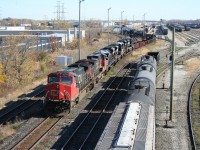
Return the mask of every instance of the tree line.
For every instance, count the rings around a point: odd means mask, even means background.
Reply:
[[[20,36],[8,36],[4,38],[3,43],[4,46],[0,46],[0,90],[1,88],[0,96],[2,96],[7,93],[5,92],[8,91],[13,90],[24,84],[31,83],[34,79],[39,77],[45,73],[45,70],[49,64],[49,60],[48,55],[49,52],[52,53],[56,51],[58,51],[59,48],[55,41],[56,39],[53,37],[49,38],[49,42],[51,43],[51,49],[48,51],[44,52],[45,51],[40,51],[34,50],[30,47],[33,45],[36,45],[38,40],[38,36],[29,36],[22,34],[18,35]]]

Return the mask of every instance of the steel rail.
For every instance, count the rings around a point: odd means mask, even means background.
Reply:
[[[2,114],[1,113],[0,120],[0,124],[7,124],[5,123],[11,120],[17,116],[21,113],[29,108],[38,102],[40,100],[32,100],[34,101],[30,102],[31,97],[30,96],[29,100],[26,100],[18,105],[13,107],[13,108],[6,112]],[[45,91],[41,91],[34,96],[32,96],[33,99],[36,95],[37,96],[43,92]],[[22,108],[23,106],[27,106],[23,108]]]
[[[118,74],[120,74],[122,70],[126,67],[127,64],[125,64],[118,72],[115,76],[111,83],[105,88],[103,93],[102,94],[97,100],[96,102],[90,110],[85,117],[81,122],[77,128],[75,130],[70,137],[66,142],[62,148],[60,149],[64,149],[62,150],[66,149],[66,147],[72,139],[73,137],[77,132],[80,128],[81,126],[85,121],[91,113],[95,107],[101,99],[105,94],[106,92],[112,84],[113,82],[114,84],[115,78],[116,80]],[[106,105],[103,109],[102,111],[101,109],[101,113],[94,125],[90,131],[86,138],[88,138],[92,131],[96,125],[98,121],[102,115],[105,110],[105,107],[107,107],[107,106],[111,100],[115,93],[114,91],[114,93],[109,100],[109,101]],[[121,85],[121,81],[118,85],[117,88],[119,85],[120,83]],[[83,141],[86,142],[86,139]],[[80,146],[83,146],[83,142],[82,145]]]
[[[192,126],[192,114],[191,109],[192,105],[191,107],[192,99],[192,94],[193,88],[200,76],[200,72],[195,78],[192,83],[189,90],[188,99],[188,107],[187,105],[188,114],[189,118],[188,116],[189,126],[190,138],[191,140],[192,150],[196,150],[197,149],[195,141],[194,132]]]
[[[12,150],[21,149],[22,147],[26,147],[27,149],[31,149],[35,148],[38,143],[54,128],[57,123],[61,120],[63,116],[62,117],[56,118],[56,119],[53,123],[50,124],[49,129],[48,126],[49,124],[46,123],[49,123],[47,122],[52,120],[52,118],[48,117],[49,118],[44,119],[37,127],[32,130],[26,135],[24,136],[22,140],[21,140],[17,143],[11,148]],[[40,130],[42,129],[44,129],[42,135],[40,135],[37,139],[37,136],[33,136],[41,133]],[[26,142],[29,141],[31,142]],[[54,117],[53,120],[54,119],[55,119]],[[44,124],[48,124],[46,125]]]

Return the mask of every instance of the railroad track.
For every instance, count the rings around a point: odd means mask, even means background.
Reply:
[[[34,97],[30,98],[32,97],[28,98],[28,100],[24,99],[26,100],[22,100],[22,102],[17,105],[16,105],[2,114],[0,116],[0,125],[5,125],[7,122],[12,121],[18,116],[23,113],[23,112],[27,110],[31,107],[39,102],[39,100],[34,100],[33,101]],[[41,91],[34,96],[37,96],[44,95],[44,91]],[[31,99],[33,100],[30,100]]]
[[[50,132],[63,117],[64,116],[62,116],[55,118],[51,118],[49,117],[45,119],[35,128],[31,131],[19,142],[12,147],[13,150],[31,149],[35,148],[40,141]]]
[[[45,138],[48,133],[60,122],[58,121],[62,119],[61,118],[56,120],[57,119],[53,119],[47,118],[48,119],[44,119],[35,129],[31,131],[20,141],[13,146],[12,149],[32,149],[36,147],[40,142],[41,140]],[[1,116],[7,116],[5,115],[13,114],[13,118],[17,115],[15,114],[20,114],[20,112],[22,112],[26,110],[39,101],[29,101],[30,105],[27,106],[27,104],[28,100],[24,102],[20,104],[22,105],[17,106],[8,112]],[[128,55],[130,53],[128,53],[124,55]],[[50,122],[51,123],[46,123],[46,122]],[[31,141],[32,142],[27,142],[27,141]],[[23,105],[23,109],[21,109],[22,107]],[[39,95],[38,93],[37,97]],[[18,110],[19,112],[19,113],[17,112]]]
[[[187,38],[186,38],[182,36],[178,33],[176,32],[175,36],[177,36],[181,41],[185,43],[185,45],[190,45],[190,43]]]
[[[46,137],[51,130],[56,126],[63,117],[62,115],[61,117],[57,118],[51,118],[49,117],[45,119],[35,128],[31,131],[20,141],[13,146],[12,149],[34,149],[42,140],[42,139],[46,138]],[[114,84],[111,84],[107,89],[110,87],[115,88],[112,86],[110,86]],[[98,109],[99,106],[98,106],[95,108],[93,109]],[[104,118],[103,121],[105,120],[107,120],[103,117]],[[108,116],[108,115],[106,115],[107,118]],[[105,115],[104,114],[102,115],[105,116]],[[98,110],[97,111],[98,113]],[[110,114],[109,116],[110,117]]]
[[[197,150],[197,146],[195,140],[196,142],[193,129],[192,124],[193,124],[192,121],[192,107],[191,109],[192,105],[192,92],[193,88],[197,81],[200,77],[200,72],[195,78],[193,81],[189,90],[188,99],[188,108],[187,106],[188,110],[188,114],[189,118],[188,116],[189,128],[190,136],[192,148],[193,150]]]
[[[193,51],[189,51],[191,52],[186,53],[183,55],[175,59],[175,64],[177,64],[184,61],[189,59],[193,57],[194,54],[196,56]],[[163,65],[158,67],[157,72],[157,78],[160,78],[162,74],[166,71],[167,68],[168,70],[169,64],[165,64]]]
[[[186,34],[191,37],[194,38],[198,43],[200,39],[199,36],[199,35],[189,32],[184,32],[184,34]]]
[[[191,35],[194,36],[200,40],[200,33],[196,31],[192,30],[189,32],[187,33]]]
[[[98,98],[98,99],[94,101],[96,102],[88,112],[84,114],[84,116],[82,120],[79,124],[65,143],[62,147],[61,149],[93,149],[95,146],[97,142],[99,137],[103,131],[105,126],[107,123],[114,109],[113,104],[115,102],[117,92],[119,94],[120,89],[119,88],[123,82],[126,75],[129,70],[130,70],[131,66],[128,67],[127,68],[125,64],[119,71],[109,84],[110,85],[106,86],[103,92]],[[124,96],[126,93],[126,91],[124,91]]]

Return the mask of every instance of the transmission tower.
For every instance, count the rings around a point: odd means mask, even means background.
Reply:
[[[64,4],[63,2],[62,5],[60,1],[57,1],[56,9],[57,19],[58,20],[65,20],[65,12],[66,14]]]
[[[0,20],[1,18],[2,13],[1,15],[1,13],[2,11],[0,6]]]
[[[66,14],[65,10],[64,3],[62,3],[62,13],[61,11],[62,16],[62,20],[65,20],[65,12]]]
[[[56,4],[57,12],[56,10],[57,16],[57,20],[60,20],[61,18],[60,13],[61,15],[61,8],[60,1],[57,1],[57,6]]]

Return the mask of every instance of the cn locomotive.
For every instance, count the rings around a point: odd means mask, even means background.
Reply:
[[[140,61],[137,65],[137,69],[136,73],[131,75],[133,77],[130,81],[127,87],[127,96],[124,100],[125,102],[120,103],[116,108],[109,121],[96,146],[95,150],[102,150],[109,149],[118,150],[120,149],[127,150],[131,149],[136,150],[146,150],[144,149],[155,150],[155,104],[156,82],[156,68],[159,61],[159,52],[152,52],[144,56],[142,56]]]
[[[155,40],[155,35],[147,34],[145,39],[139,41],[135,39],[131,38],[124,39],[120,40],[101,49],[96,51],[91,54],[87,56],[87,59],[83,59],[76,62],[67,67],[57,71],[53,72],[48,75],[48,82],[45,89],[45,101],[44,99],[45,108],[52,109],[56,112],[61,112],[68,109],[70,111],[73,106],[79,102],[81,94],[90,90],[93,88],[94,84],[98,82],[102,77],[104,75],[108,72],[110,68],[116,64],[119,59],[122,59],[125,54],[131,51],[151,42]]]

